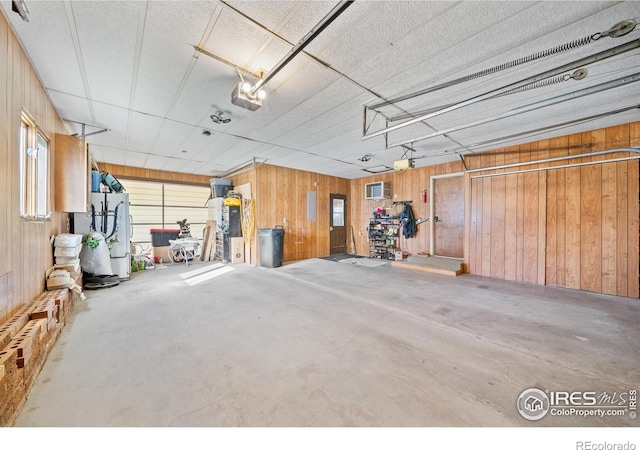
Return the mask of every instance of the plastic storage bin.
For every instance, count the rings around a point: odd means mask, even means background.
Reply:
[[[212,197],[218,197],[218,198],[226,196],[229,190],[233,189],[231,180],[220,178],[210,178],[210,184]]]
[[[211,178],[210,181],[210,185],[213,186],[231,186],[232,183],[231,180],[220,178]]]
[[[96,193],[100,193],[101,177],[100,172],[96,171],[92,171],[91,174],[91,192]]]
[[[152,247],[158,247],[169,246],[170,244],[169,240],[173,240],[177,239],[180,232],[180,230],[168,229],[151,229],[150,231],[152,238]]]
[[[275,228],[261,229],[258,230],[260,265],[264,267],[274,268],[282,265],[283,259],[284,228],[280,227]]]
[[[225,197],[228,193],[229,191],[233,189],[233,185],[212,185],[211,188],[211,196],[214,198],[221,198]]]

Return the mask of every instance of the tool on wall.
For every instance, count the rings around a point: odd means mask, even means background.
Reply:
[[[354,233],[353,226],[350,226],[351,245],[351,253],[353,254],[357,254],[356,247],[355,238]]]

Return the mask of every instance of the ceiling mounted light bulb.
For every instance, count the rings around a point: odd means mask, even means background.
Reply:
[[[261,100],[265,98],[266,96],[266,92],[264,90],[260,89],[257,93],[257,97]]]
[[[247,93],[250,92],[252,87],[250,83],[246,82],[245,81],[242,85],[242,88],[243,92]]]

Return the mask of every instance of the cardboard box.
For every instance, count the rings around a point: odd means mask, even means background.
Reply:
[[[245,247],[244,242],[244,238],[240,237],[232,237],[231,240],[231,247],[230,251],[231,255],[231,263],[245,263],[244,251]]]
[[[76,265],[80,266],[80,261],[79,257],[67,257],[61,256],[55,258],[55,264],[58,265]]]
[[[55,247],[54,256],[57,257],[78,257],[82,248],[81,244],[74,247]]]
[[[47,270],[46,275],[46,284],[48,290],[55,289],[60,289],[69,287],[71,283],[71,274],[67,271],[63,269],[55,269],[52,267]]]
[[[76,247],[81,244],[82,240],[82,234],[60,234],[55,237],[54,246],[57,247]]]
[[[80,271],[80,264],[79,259],[76,259],[73,263],[63,264],[56,264],[54,265],[54,269],[60,269],[68,271],[71,275],[73,275]]]
[[[153,246],[153,254],[154,258],[158,258],[158,263],[160,258],[162,259],[163,263],[171,263],[171,259],[169,257],[168,251],[170,247],[168,245],[166,246]]]

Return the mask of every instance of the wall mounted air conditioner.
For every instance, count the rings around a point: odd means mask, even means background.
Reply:
[[[391,199],[391,183],[385,182],[374,182],[365,184],[365,199],[370,200],[374,200]]]

